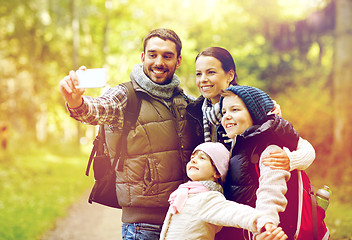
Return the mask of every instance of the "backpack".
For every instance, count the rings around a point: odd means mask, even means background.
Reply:
[[[314,187],[311,185],[310,180],[306,173],[302,170],[295,170],[291,172],[291,178],[287,183],[288,191],[286,195],[288,202],[285,212],[279,214],[284,232],[286,228],[289,235],[289,239],[306,240],[312,239],[313,240],[327,240],[330,236],[329,231],[324,222],[325,212],[317,203],[314,191]]]
[[[93,143],[93,147],[88,162],[86,170],[86,175],[89,176],[89,172],[92,162],[95,181],[89,197],[88,202],[92,204],[92,202],[115,208],[121,208],[118,202],[118,199],[116,193],[116,170],[122,171],[123,165],[126,155],[127,148],[126,144],[128,132],[130,131],[135,124],[137,120],[140,108],[140,100],[137,96],[131,82],[121,83],[127,89],[127,103],[124,114],[124,124],[122,130],[115,131],[111,131],[107,125],[100,125],[98,134]],[[109,152],[108,144],[113,142],[116,146],[116,153],[113,154]]]
[[[287,192],[285,196],[288,201],[288,203],[284,212],[279,213],[280,219],[280,226],[287,235],[289,240],[328,240],[330,236],[329,231],[324,222],[325,212],[316,202],[316,197],[314,193],[314,188],[311,184],[308,175],[302,170],[292,170],[290,179],[287,183]],[[257,173],[259,179],[259,166],[256,164]]]

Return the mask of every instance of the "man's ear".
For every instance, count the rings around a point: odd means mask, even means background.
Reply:
[[[182,56],[180,55],[177,59],[176,69],[178,69],[180,67],[182,60]]]
[[[141,55],[141,59],[142,63],[143,63],[145,59],[144,52],[142,52]]]

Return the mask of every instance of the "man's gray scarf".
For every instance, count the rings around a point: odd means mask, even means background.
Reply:
[[[133,68],[132,73],[131,73],[135,81],[137,82],[139,86],[151,94],[160,98],[165,99],[170,99],[173,95],[175,89],[179,86],[180,82],[179,78],[174,74],[172,79],[170,83],[166,84],[158,84],[154,82],[148,77],[144,74],[143,68],[141,64],[136,64]]]

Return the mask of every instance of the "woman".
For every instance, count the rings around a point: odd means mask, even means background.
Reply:
[[[198,54],[196,58],[196,84],[201,95],[194,103],[189,105],[188,108],[191,114],[195,116],[203,127],[204,135],[204,142],[213,141],[218,141],[219,134],[223,133],[220,123],[221,121],[221,116],[219,107],[220,93],[231,85],[237,85],[237,79],[236,66],[230,53],[225,49],[218,47],[210,47]],[[225,142],[222,139],[221,142]]]
[[[233,141],[227,137],[226,133],[221,125],[221,113],[219,105],[220,95],[223,90],[230,86],[238,85],[236,67],[233,59],[231,55],[226,49],[218,47],[208,47],[197,55],[195,63],[196,67],[196,84],[201,95],[194,103],[190,104],[187,108],[190,114],[198,120],[203,129],[205,142],[212,141],[224,143],[230,149]],[[291,151],[286,148],[271,151],[269,155],[262,160],[262,163],[273,168],[279,168],[291,171],[295,169],[303,170],[310,166],[315,158],[315,150],[309,142],[300,137],[298,143],[297,150]],[[281,114],[280,108],[277,104],[271,113]]]
[[[205,142],[211,141],[216,142],[221,142],[231,149],[232,140],[227,137],[226,133],[221,125],[221,112],[219,106],[220,95],[223,90],[230,86],[238,85],[236,67],[233,59],[231,55],[226,49],[218,47],[208,47],[197,55],[195,64],[196,66],[196,84],[201,96],[192,103],[188,105],[187,109],[192,116],[197,119],[202,128]],[[262,162],[274,168],[281,168],[287,170],[299,169],[302,170],[308,168],[315,158],[315,150],[309,142],[300,137],[298,144],[297,151],[282,150],[273,152]],[[269,113],[281,114],[280,107],[276,103],[274,110]]]

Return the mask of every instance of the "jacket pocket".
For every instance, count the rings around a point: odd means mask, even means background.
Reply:
[[[150,157],[149,156],[146,160],[144,175],[143,180],[143,195],[147,196],[151,195],[155,195],[157,192],[157,185],[158,185],[156,181],[157,171],[156,165],[154,160]]]

